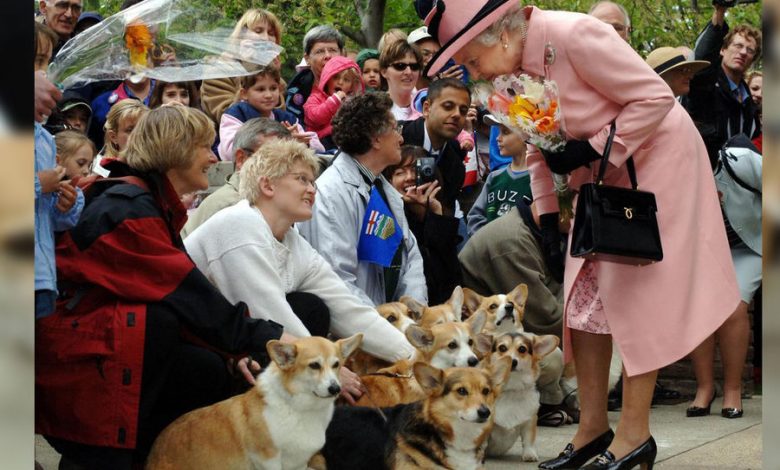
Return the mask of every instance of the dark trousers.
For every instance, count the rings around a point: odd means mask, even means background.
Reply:
[[[64,457],[59,467],[63,470],[72,468],[95,469],[122,469],[141,468],[146,456],[158,434],[175,419],[191,410],[212,404],[231,396],[230,377],[223,358],[213,352],[181,340],[179,322],[173,314],[163,310],[156,310],[147,315],[142,384],[139,409],[137,446],[135,450],[93,446],[47,437],[47,441]]]
[[[330,325],[330,315],[328,307],[320,298],[313,294],[304,292],[292,292],[286,295],[286,299],[293,311],[299,318],[312,336],[316,336],[327,337]]]

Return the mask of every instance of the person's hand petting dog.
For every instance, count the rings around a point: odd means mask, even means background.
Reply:
[[[567,174],[580,167],[587,165],[591,162],[600,159],[602,156],[586,141],[568,140],[563,150],[556,152],[551,152],[540,149],[551,171],[558,174]]]
[[[559,283],[563,282],[565,258],[561,248],[561,233],[559,230],[559,213],[552,213],[539,215],[542,238],[542,255],[553,278]]]
[[[345,367],[341,367],[339,371],[339,378],[341,385],[341,391],[340,395],[351,405],[356,405],[356,399],[359,399],[363,394],[365,389],[358,375]]]
[[[259,363],[253,360],[250,355],[240,359],[236,362],[233,358],[228,359],[227,363],[228,369],[232,375],[237,375],[239,372],[249,384],[254,385],[256,381],[255,378],[260,372],[262,368]]]

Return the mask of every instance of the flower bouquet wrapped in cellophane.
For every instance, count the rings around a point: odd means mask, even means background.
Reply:
[[[567,144],[564,132],[557,85],[553,80],[535,79],[526,74],[516,75],[502,75],[493,80],[492,84],[482,83],[477,85],[474,92],[477,100],[484,103],[496,120],[512,130],[521,134],[526,142],[542,150],[553,152],[559,151]],[[553,173],[554,185],[559,203],[559,214],[561,222],[568,222],[573,216],[573,194],[569,188],[567,175],[558,175]]]
[[[66,42],[49,67],[49,79],[65,88],[102,80],[140,79],[144,76],[169,82],[197,80],[241,76],[251,74],[256,67],[269,64],[280,54],[282,48],[274,43],[252,37],[251,31],[233,34],[233,25],[216,6],[209,2],[196,2],[192,0],[146,0],[109,17]]]

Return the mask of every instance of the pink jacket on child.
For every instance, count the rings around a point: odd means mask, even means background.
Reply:
[[[342,56],[337,56],[330,59],[323,68],[320,79],[304,104],[304,122],[306,130],[316,132],[318,137],[322,138],[332,134],[332,127],[331,122],[341,104],[341,100],[334,94],[329,96],[325,91],[328,81],[340,72],[347,69],[352,68],[357,72],[358,77],[363,77],[358,65],[352,60]],[[361,78],[360,82],[361,93],[366,90]]]

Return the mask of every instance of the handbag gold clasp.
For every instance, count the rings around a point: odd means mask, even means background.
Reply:
[[[625,217],[629,220],[631,220],[633,217],[633,209],[630,207],[624,207],[624,211]]]

